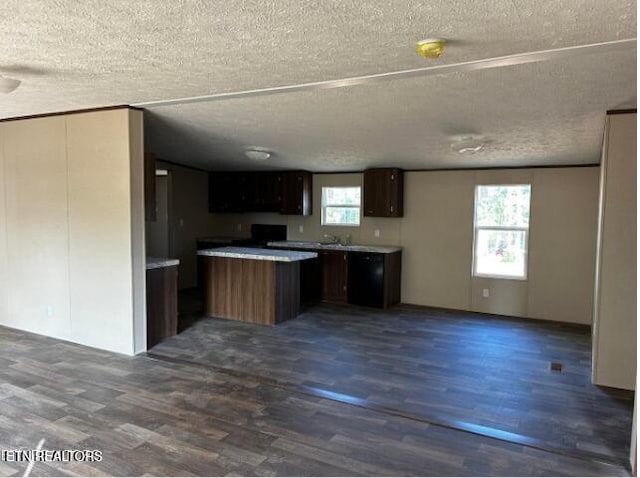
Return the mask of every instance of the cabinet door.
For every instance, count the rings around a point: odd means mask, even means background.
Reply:
[[[384,215],[385,207],[387,200],[387,189],[386,176],[384,170],[378,169],[364,171],[364,216],[373,216],[375,217]]]
[[[248,189],[250,185],[249,181],[250,175],[246,173],[230,173],[228,176],[226,193],[229,198],[229,212],[245,212],[247,208],[249,198]]]
[[[322,280],[322,300],[330,302],[338,302],[342,303],[347,301],[347,253],[339,251],[319,251]]]
[[[279,212],[281,208],[281,199],[282,195],[281,180],[281,174],[275,173],[261,173],[260,186],[261,203],[260,206],[262,211],[267,212]]]
[[[403,214],[403,171],[396,168],[390,168],[386,169],[374,169],[365,171],[364,176],[364,216],[381,217],[401,217]]]
[[[281,214],[296,215],[309,215],[312,213],[311,208],[311,203],[312,183],[311,174],[307,172],[287,172],[282,174],[282,205],[280,210]]]
[[[385,204],[389,217],[403,217],[403,202],[404,178],[403,171],[395,168],[387,170],[386,174],[387,174],[387,204]]]
[[[229,179],[228,175],[220,173],[209,173],[209,212],[229,212],[229,198],[228,193],[229,187],[228,183]]]

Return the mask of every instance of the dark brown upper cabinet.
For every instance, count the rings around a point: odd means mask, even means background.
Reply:
[[[248,177],[249,185],[247,210],[255,212],[279,212],[281,207],[282,197],[282,179],[280,173],[265,172],[267,173],[253,173]]]
[[[244,212],[248,207],[249,175],[245,173],[209,173],[209,212]]]
[[[278,212],[282,214],[299,215],[310,215],[312,211],[312,173],[301,171],[285,172],[218,172],[209,174],[209,211],[215,213],[244,212]]]
[[[364,208],[363,212],[364,216],[377,217],[403,217],[403,171],[397,168],[381,168],[379,169],[372,169],[364,171]]]
[[[282,186],[282,199],[280,211],[281,214],[306,216],[312,214],[312,174],[304,171],[291,171],[289,172],[284,172],[279,175]]]
[[[154,155],[151,153],[144,153],[144,193],[145,215],[145,220],[148,221],[155,222],[157,218],[156,189],[156,161]]]

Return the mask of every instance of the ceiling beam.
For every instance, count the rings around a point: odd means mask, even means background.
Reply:
[[[455,72],[467,72],[571,58],[579,56],[617,52],[636,49],[636,38],[618,40],[514,54],[504,56],[433,66],[338,79],[256,89],[180,98],[133,103],[132,106],[150,109],[167,106],[255,97],[297,92],[350,87],[377,82],[445,74]]]

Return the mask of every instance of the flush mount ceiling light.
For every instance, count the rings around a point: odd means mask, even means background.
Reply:
[[[460,135],[458,136],[454,136],[450,138],[452,140],[451,147],[453,150],[461,154],[474,153],[478,152],[485,146],[486,142],[483,136],[477,135]]]
[[[438,59],[443,52],[445,47],[446,41],[443,39],[432,38],[423,40],[417,43],[416,50],[423,58],[428,59]]]
[[[270,158],[272,155],[270,152],[262,150],[254,149],[249,149],[244,152],[245,156],[252,160],[257,161],[264,161]]]
[[[14,91],[21,83],[22,81],[6,77],[0,75],[0,92],[5,94]]]

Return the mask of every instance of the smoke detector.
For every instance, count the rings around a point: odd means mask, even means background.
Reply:
[[[11,92],[15,90],[21,84],[20,80],[10,78],[0,75],[0,92],[6,94]]]
[[[444,39],[431,38],[423,40],[417,43],[416,50],[423,58],[428,59],[436,59],[440,57],[444,50],[446,42]]]

